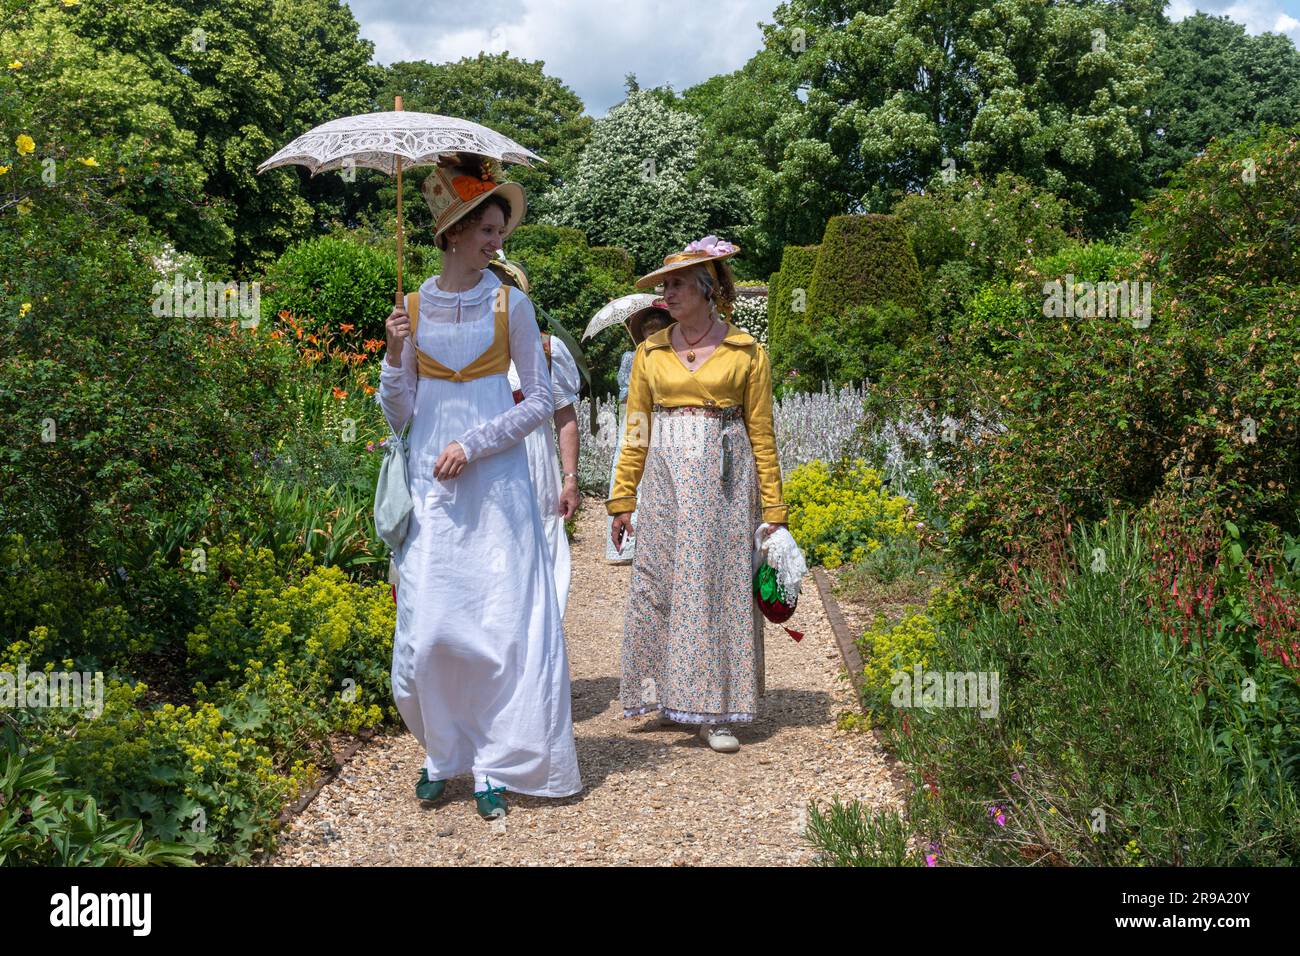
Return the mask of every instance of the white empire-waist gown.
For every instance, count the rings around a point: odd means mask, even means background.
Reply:
[[[570,546],[559,509],[562,477],[552,417],[548,419],[526,437],[524,444],[545,533],[553,564],[555,588],[561,617],[565,614],[571,578],[571,559]],[[570,351],[558,337],[552,337],[550,371],[554,413],[577,403],[581,384],[579,371]],[[512,363],[508,374],[512,389],[521,385],[516,366]]]
[[[378,401],[396,431],[411,417],[408,470],[414,507],[407,537],[395,559],[400,579],[391,676],[394,700],[408,728],[424,747],[430,781],[473,772],[476,791],[490,785],[527,795],[561,797],[581,791],[572,725],[568,661],[543,524],[536,501],[523,440],[552,415],[551,388],[533,305],[523,293],[509,288],[509,344],[526,399],[516,405],[505,373],[462,382],[418,376],[414,342],[408,336],[399,370],[383,359]],[[493,299],[501,281],[486,270],[474,288],[460,294],[441,291],[433,277],[422,283],[416,336],[420,350],[452,370],[466,367],[489,348],[494,336]],[[434,461],[453,439],[464,446],[468,461],[460,476],[443,483],[433,476]]]

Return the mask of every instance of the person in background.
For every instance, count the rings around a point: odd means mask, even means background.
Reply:
[[[577,471],[580,439],[576,413],[581,381],[577,365],[570,351],[560,338],[541,332],[543,348],[548,363],[553,403],[553,417],[528,434],[524,442],[531,476],[552,559],[556,594],[561,617],[565,614],[571,579],[571,552],[564,523],[575,515],[580,505]],[[518,264],[499,258],[489,265],[503,283],[528,293],[530,289],[526,273]],[[516,402],[524,400],[517,369],[512,361],[508,375]],[[559,460],[555,457],[558,437]]]

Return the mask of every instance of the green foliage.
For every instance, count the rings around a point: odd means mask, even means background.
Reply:
[[[636,278],[631,257],[626,250],[615,246],[592,246],[591,250],[594,262],[601,268],[623,281],[631,284]]]
[[[821,564],[833,568],[845,561],[857,561],[892,538],[917,536],[907,500],[891,494],[884,487],[878,472],[856,460],[831,467],[820,461],[811,461],[794,469],[785,479],[783,488],[789,511],[789,529],[811,564]]]
[[[972,623],[939,625],[929,669],[999,673],[997,716],[958,706],[894,711],[887,724],[888,743],[910,767],[916,788],[909,801],[908,818],[916,837],[941,843],[940,860],[957,865],[1276,865],[1294,862],[1300,849],[1300,810],[1295,799],[1300,747],[1295,717],[1300,701],[1293,673],[1216,630],[1206,643],[1182,644],[1160,625],[1161,598],[1167,588],[1153,559],[1151,534],[1136,524],[1112,515],[1103,525],[1081,527],[1030,563],[1010,570],[1010,593],[1003,607],[985,607]],[[1258,697],[1242,693],[1247,675],[1258,685]],[[1166,542],[1180,556],[1187,551],[1182,543]]]
[[[143,827],[137,819],[107,820],[94,799],[82,791],[68,788],[67,782],[56,773],[52,756],[38,756],[13,749],[5,751],[0,780],[0,866],[81,867],[164,865],[190,865],[193,847],[151,839],[142,841]]]
[[[992,178],[959,176],[950,184],[936,181],[926,193],[909,195],[894,206],[894,212],[905,224],[923,276],[926,311],[933,329],[941,332],[979,285],[992,280],[1009,278],[1024,259],[1053,254],[1066,242],[1065,224],[1071,220],[1072,208],[1050,192],[1013,173],[1003,172]]]
[[[627,273],[608,269],[609,254],[594,252],[577,229],[540,225],[521,227],[510,237],[508,255],[523,266],[530,282],[530,300],[544,309],[578,340],[592,315],[611,299],[633,291]],[[617,393],[617,372],[621,355],[628,346],[627,334],[613,329],[581,344],[592,376],[592,392],[597,395]]]
[[[865,658],[863,690],[863,705],[870,713],[877,714],[886,711],[895,688],[894,674],[901,672],[911,674],[915,665],[919,664],[923,670],[933,662],[937,641],[934,623],[923,609],[910,608],[893,624],[887,623],[882,615],[878,615],[872,626],[868,627],[860,639]]]
[[[543,157],[547,162],[531,167],[509,166],[509,178],[520,183],[527,193],[531,219],[544,214],[550,191],[571,175],[578,157],[591,135],[592,119],[586,115],[581,99],[558,78],[544,74],[544,62],[517,59],[506,52],[496,54],[483,53],[444,64],[421,61],[396,62],[384,67],[374,109],[392,110],[395,94],[403,97],[403,109],[463,118],[481,124],[511,138]],[[428,209],[418,194],[412,192],[416,227],[428,223]],[[385,206],[393,206],[394,187],[381,194]]]
[[[646,273],[661,264],[664,256],[707,234],[713,225],[734,218],[725,208],[726,198],[710,180],[698,177],[698,155],[703,135],[701,124],[690,114],[667,107],[651,91],[637,91],[595,123],[590,141],[581,156],[572,177],[553,193],[546,221],[582,229],[591,243],[620,246],[630,253],[639,272]]]
[[[821,866],[886,867],[917,866],[925,864],[909,846],[911,834],[906,823],[897,810],[871,812],[855,801],[843,805],[837,796],[825,814],[817,804],[809,804],[806,833],[808,839],[819,851],[816,863]]]
[[[356,324],[367,338],[385,338],[384,323],[393,306],[397,284],[395,256],[380,249],[330,237],[321,237],[292,245],[267,272],[263,292],[263,309],[273,315],[285,310],[303,320],[312,331],[342,323]],[[413,291],[423,278],[408,277],[407,291]]]
[[[66,557],[92,576],[100,576],[150,550],[149,539],[176,514],[188,513],[215,488],[231,507],[239,505],[257,436],[284,429],[284,412],[273,396],[286,366],[285,358],[233,318],[167,316],[153,301],[170,277],[156,270],[149,257],[156,244],[131,237],[132,222],[111,203],[91,215],[67,192],[34,187],[29,214],[6,213],[0,232],[0,258],[28,263],[24,270],[0,282],[0,314],[9,317],[0,327],[0,426],[11,440],[0,462],[0,532],[19,531],[36,541],[58,538],[70,544]]]
[[[795,349],[800,348],[806,335],[807,300],[820,245],[807,246],[788,246],[783,252],[780,269],[769,287],[769,346],[774,366],[774,376],[779,381],[798,367],[787,357]]]
[[[1164,178],[1194,158],[1213,139],[1256,129],[1262,122],[1289,126],[1300,122],[1300,55],[1291,39],[1279,33],[1248,34],[1242,23],[1199,12],[1162,26],[1153,64],[1164,74],[1151,102],[1151,133],[1145,165],[1145,178],[1151,185],[1164,185]]]
[[[237,545],[212,547],[208,557],[208,587],[231,594],[186,640],[192,674],[202,681],[231,680],[251,669],[257,671],[284,662],[297,694],[338,711],[331,714],[331,725],[361,728],[394,716],[388,682],[396,610],[386,583],[365,586],[350,582],[339,568],[313,568],[311,557],[303,556],[286,577],[268,549],[246,549]]]
[[[987,582],[998,555],[1038,538],[1046,515],[1060,522],[1099,517],[1117,503],[1140,507],[1160,495],[1187,501],[1194,510],[1216,509],[1239,523],[1264,521],[1296,531],[1295,492],[1300,476],[1296,423],[1300,418],[1300,384],[1293,373],[1300,346],[1300,304],[1295,257],[1287,252],[1290,219],[1300,198],[1295,135],[1275,129],[1237,142],[1215,144],[1145,206],[1137,223],[1137,260],[1131,248],[1068,244],[1049,257],[1023,265],[1013,284],[993,283],[978,290],[944,336],[918,342],[878,396],[882,404],[915,402],[937,420],[946,416],[963,423],[957,440],[934,445],[947,476],[935,485],[939,507],[948,517],[956,557],[974,576]],[[1147,324],[1137,315],[1087,314],[1084,282],[1151,282],[1153,315]],[[1044,315],[1070,274],[1078,285],[1075,315]],[[1253,186],[1240,178],[1246,159],[1254,160],[1257,180]]]
[[[789,298],[792,307],[784,311],[778,374],[799,373],[792,383],[800,388],[815,389],[826,383],[836,385],[873,378],[923,327],[920,311],[920,275],[901,222],[890,216],[837,216],[828,223],[823,243],[819,245],[807,292],[806,311],[799,312],[795,282],[801,278],[799,254],[788,260],[791,271],[783,281],[782,300]]]
[[[1140,164],[1147,125],[1143,115],[1159,80],[1153,64],[1159,14],[1099,3],[1053,4],[1020,0],[994,5],[968,0],[936,9],[927,5],[894,5],[868,9],[816,0],[793,0],[778,7],[765,31],[766,50],[784,59],[806,91],[806,102],[786,109],[774,124],[785,144],[775,176],[761,182],[757,208],[766,208],[778,242],[805,242],[815,238],[797,182],[805,182],[822,217],[860,205],[875,213],[889,209],[898,196],[938,179],[948,158],[959,173],[1014,171],[1077,205],[1094,234],[1123,222],[1143,185]],[[1097,29],[1104,32],[1104,46],[1094,42]]]
[[[892,302],[916,308],[920,299],[920,278],[919,269],[902,222],[893,216],[835,216],[828,222],[818,254],[809,289],[809,317],[814,326],[825,318],[840,314],[858,305],[874,305]]]

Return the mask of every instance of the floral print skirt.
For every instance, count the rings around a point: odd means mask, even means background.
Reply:
[[[751,721],[764,688],[763,619],[752,593],[754,535],[761,513],[753,452],[739,409],[661,409],[656,407],[638,501],[636,540],[622,650],[621,700],[625,718],[659,710],[670,720],[691,724],[720,724]]]

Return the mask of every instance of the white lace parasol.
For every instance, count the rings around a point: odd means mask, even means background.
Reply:
[[[583,341],[610,327],[624,322],[636,312],[649,306],[656,300],[657,296],[649,293],[635,293],[620,297],[606,304],[592,317],[582,336]]]
[[[297,137],[258,167],[257,174],[286,165],[303,165],[312,175],[346,166],[372,168],[397,177],[397,287],[395,303],[401,305],[403,297],[403,276],[402,271],[404,236],[402,204],[402,171],[412,166],[436,164],[441,156],[459,152],[476,154],[509,163],[531,166],[530,159],[545,160],[513,140],[477,123],[453,117],[402,110],[402,98],[397,96],[394,111],[361,114],[329,121]]]
[[[546,161],[513,140],[477,123],[459,118],[400,110],[362,114],[329,121],[297,137],[258,167],[258,173],[281,166],[304,165],[314,177],[317,173],[341,168],[349,161],[356,166],[376,169],[391,175],[397,171],[397,157],[401,158],[401,169],[436,163],[441,155],[462,152],[491,157],[502,162],[532,166],[531,160]]]

